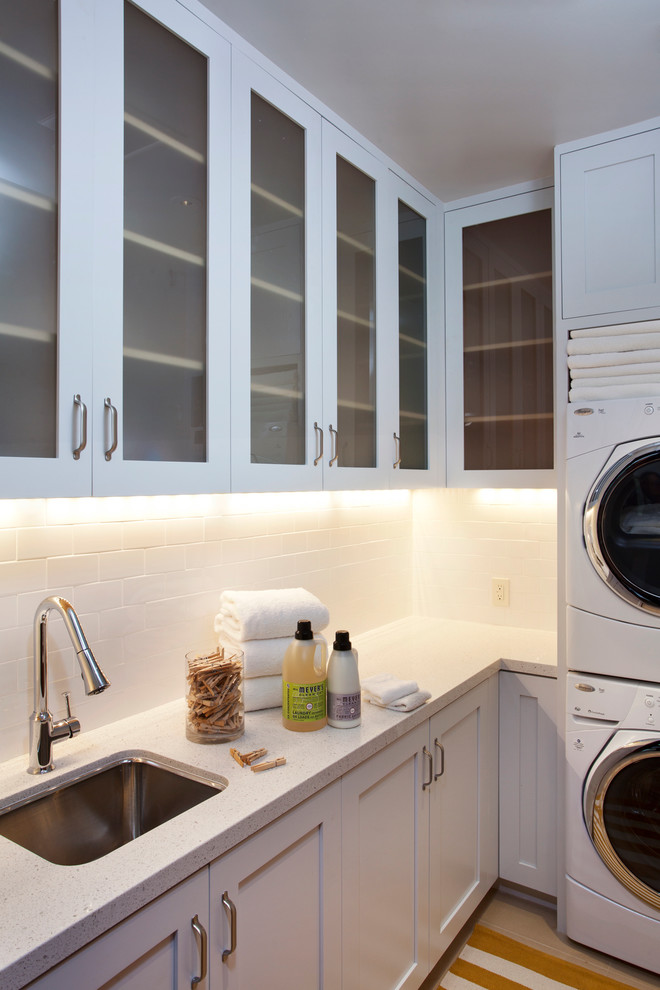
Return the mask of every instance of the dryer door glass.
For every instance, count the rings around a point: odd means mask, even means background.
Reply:
[[[660,907],[660,741],[627,755],[607,776],[603,783],[601,794],[595,798],[593,816],[593,839],[599,853],[607,866],[624,885],[647,903]]]
[[[585,538],[590,557],[600,576],[623,598],[637,607],[660,614],[660,444],[653,443],[618,461],[595,486],[588,500],[585,515]]]

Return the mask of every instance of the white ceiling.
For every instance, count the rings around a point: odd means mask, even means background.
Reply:
[[[551,175],[553,145],[660,115],[660,0],[203,0],[221,19],[444,201]]]

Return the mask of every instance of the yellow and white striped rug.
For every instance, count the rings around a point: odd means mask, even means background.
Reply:
[[[633,990],[629,985],[621,983],[544,952],[537,950],[482,926],[477,925],[461,953],[439,985],[437,990],[522,990],[568,990]]]

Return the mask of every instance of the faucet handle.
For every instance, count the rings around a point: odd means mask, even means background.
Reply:
[[[70,691],[64,691],[63,694],[65,701],[67,713],[67,717],[68,719],[72,718],[72,714],[70,702]]]

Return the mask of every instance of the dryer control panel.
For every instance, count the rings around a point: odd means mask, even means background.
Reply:
[[[623,723],[631,727],[642,728],[660,727],[660,684],[656,684],[569,672],[567,676],[567,713],[577,718],[609,722],[618,724]]]

